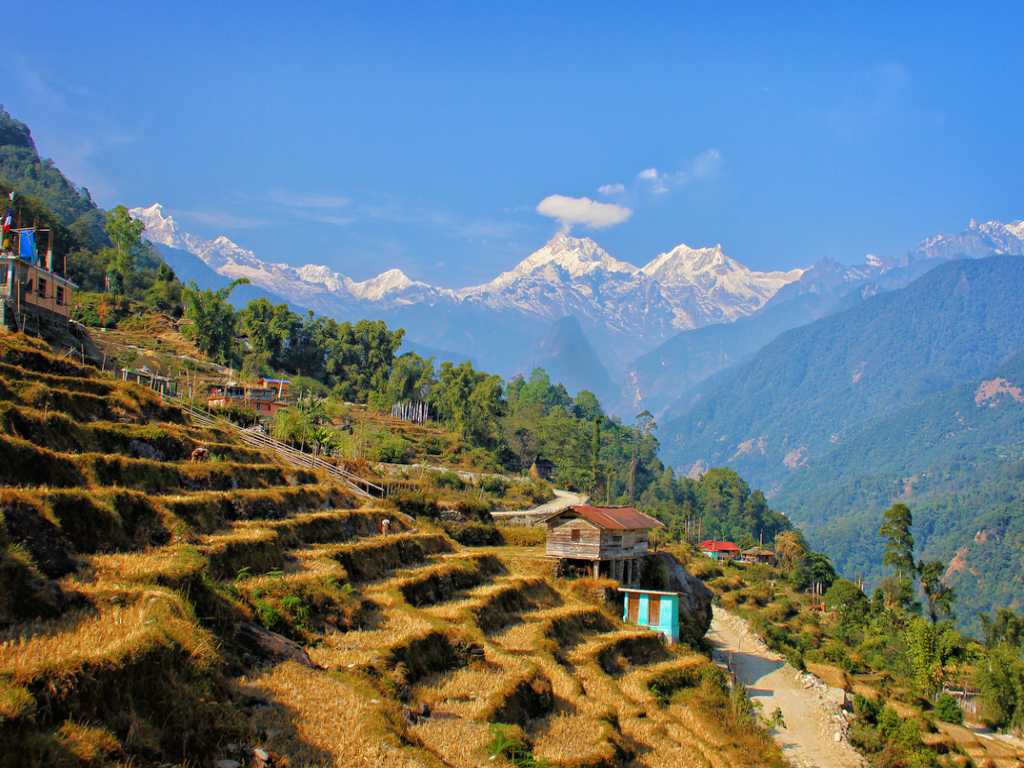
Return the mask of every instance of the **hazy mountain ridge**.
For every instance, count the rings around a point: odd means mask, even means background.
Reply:
[[[1019,490],[1024,471],[1024,341],[1024,258],[1005,255],[940,264],[906,287],[872,296],[850,309],[782,334],[744,363],[714,375],[693,391],[681,417],[665,423],[661,440],[668,460],[681,469],[728,464],[757,485],[770,489],[773,503],[806,530],[813,544],[830,553],[845,573],[878,576],[878,541],[862,537],[865,530],[876,527],[879,512],[898,498],[912,505],[923,550],[948,561],[962,546],[975,553],[973,565],[954,574],[961,587],[964,616],[999,603],[1011,585],[994,581],[989,550],[970,540],[984,530],[992,541],[1024,538],[1024,495]]]

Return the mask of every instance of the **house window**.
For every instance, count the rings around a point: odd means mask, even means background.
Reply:
[[[580,541],[580,529],[572,529],[571,534],[571,541],[576,542]]]
[[[611,535],[610,542],[612,546],[621,546],[623,541],[623,537],[620,533],[619,535]]]
[[[45,298],[46,296],[47,281],[43,278],[40,277],[38,280],[38,286],[37,284],[38,291],[38,295]]]
[[[55,290],[56,304],[62,306],[64,303],[64,287],[60,285],[56,285]]]

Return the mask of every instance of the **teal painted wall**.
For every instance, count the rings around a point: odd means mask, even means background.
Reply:
[[[629,610],[631,601],[639,601],[637,624],[659,631],[672,642],[679,642],[679,595],[660,595],[660,610],[658,616],[650,616],[650,604],[649,595],[645,593],[624,593],[624,605],[623,620],[628,622]]]

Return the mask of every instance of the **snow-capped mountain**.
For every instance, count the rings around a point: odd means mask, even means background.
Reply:
[[[516,266],[487,283],[463,289],[457,293],[460,300],[498,310],[511,310],[553,321],[568,316],[577,317],[585,329],[593,333],[598,327],[617,336],[627,336],[638,340],[664,338],[674,328],[672,307],[662,293],[658,284],[635,266],[615,259],[591,239],[559,234]]]
[[[981,258],[995,254],[1024,255],[1024,219],[1004,224],[993,220],[978,224],[973,218],[965,231],[951,235],[941,234],[925,239],[907,255],[905,262],[910,263],[923,259]]]
[[[720,244],[713,247],[694,248],[681,244],[667,252],[662,253],[642,268],[642,272],[656,281],[675,310],[677,327],[692,328],[718,322],[727,322],[755,312],[785,285],[799,280],[805,270],[796,269],[785,272],[755,272],[724,254]]]
[[[455,306],[516,313],[549,323],[567,316],[576,316],[601,350],[615,348],[635,354],[639,349],[648,349],[680,330],[729,321],[758,310],[781,286],[800,278],[802,271],[759,273],[724,255],[720,247],[693,249],[683,245],[659,256],[643,268],[615,259],[593,240],[560,234],[511,269],[485,284],[453,290],[414,280],[395,268],[367,280],[356,281],[325,266],[309,264],[298,267],[264,261],[223,235],[208,241],[183,231],[159,203],[148,207],[132,209],[131,214],[146,225],[145,236],[153,242],[188,251],[223,276],[246,279],[293,302],[334,316],[349,315],[358,307],[364,312],[421,304]]]
[[[401,304],[424,299],[435,293],[446,293],[424,283],[412,280],[400,270],[393,269],[367,280],[357,282],[323,265],[307,264],[297,268],[283,263],[269,263],[258,258],[254,252],[239,245],[222,235],[209,241],[181,231],[172,216],[164,214],[162,205],[157,203],[148,207],[131,209],[130,214],[145,224],[144,236],[152,242],[187,251],[200,259],[215,271],[229,278],[247,278],[254,284],[285,297],[291,301],[316,308],[327,295],[341,301],[369,301]]]

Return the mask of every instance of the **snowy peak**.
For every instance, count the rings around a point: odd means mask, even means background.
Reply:
[[[427,287],[425,283],[414,283],[405,273],[398,269],[390,269],[370,279],[359,282],[348,280],[346,286],[349,292],[356,297],[367,300],[376,301],[380,300],[389,294],[396,293],[406,290],[416,285]]]
[[[785,285],[800,279],[805,270],[797,269],[786,272],[756,272],[726,255],[720,245],[698,248],[682,244],[659,255],[642,268],[642,272],[658,283],[676,312],[676,325],[693,327],[711,322],[729,321],[756,311]]]
[[[186,245],[182,239],[175,221],[170,215],[164,216],[162,206],[159,202],[147,207],[139,207],[130,209],[129,213],[133,218],[143,222],[145,226],[145,237],[149,240],[169,247],[187,249]]]
[[[725,255],[720,244],[711,247],[693,248],[681,243],[669,251],[659,255],[641,269],[644,273],[660,281],[681,282],[694,282],[697,276],[705,272],[722,273],[737,268],[746,269]]]
[[[979,224],[973,218],[965,230],[956,234],[939,234],[924,240],[911,250],[904,261],[910,263],[924,259],[982,258],[996,254],[1024,255],[1024,220],[1013,221],[1008,224],[992,220]]]
[[[696,284],[711,284],[719,282],[730,275],[742,276],[742,280],[776,286],[775,290],[786,283],[799,279],[804,270],[796,269],[788,271],[756,272],[726,255],[723,250],[721,244],[707,247],[693,248],[685,244],[680,244],[671,250],[658,256],[642,268],[643,272],[662,283],[673,283],[688,282]]]
[[[635,266],[615,259],[590,238],[577,238],[564,234],[559,234],[521,262],[510,272],[504,274],[524,275],[532,273],[540,268],[550,265],[561,267],[572,277],[579,277],[594,271],[599,270],[616,273],[633,274],[638,271]]]

